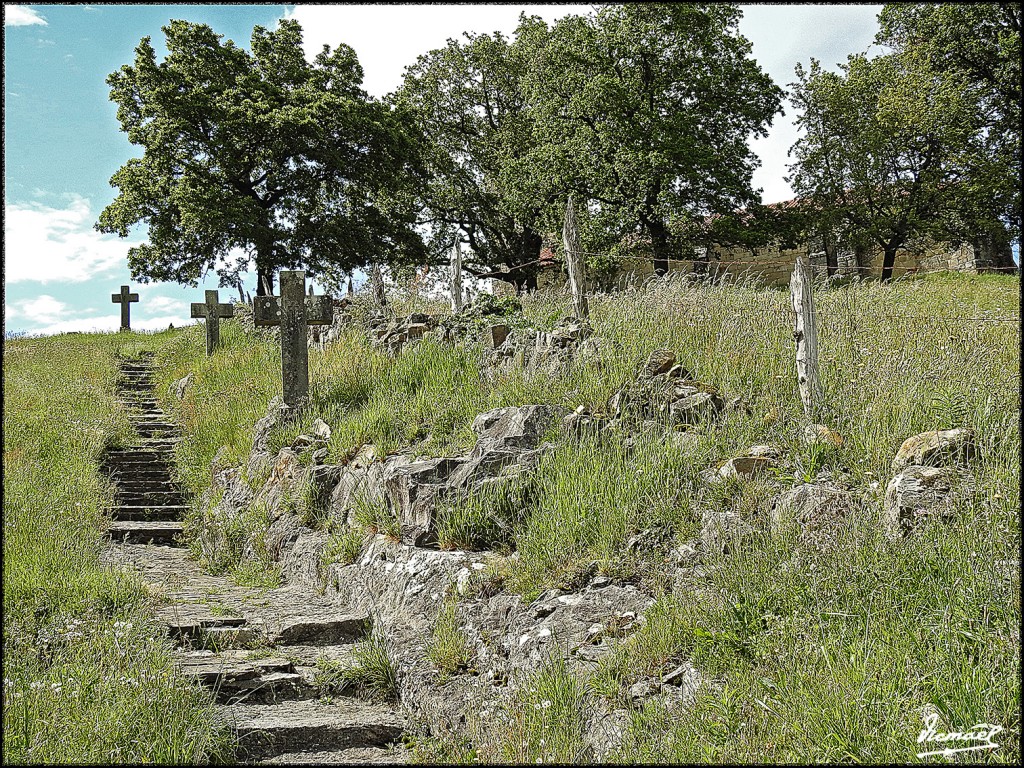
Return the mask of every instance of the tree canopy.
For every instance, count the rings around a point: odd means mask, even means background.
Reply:
[[[293,20],[280,21],[275,31],[254,27],[250,53],[218,35],[208,26],[176,20],[163,28],[169,55],[159,64],[148,36],[136,48],[134,65],[125,65],[107,78],[111,100],[118,104],[118,119],[130,142],[144,148],[143,157],[130,159],[110,180],[120,193],[98,218],[97,229],[124,237],[136,223],[148,225],[148,242],[129,250],[129,265],[135,280],[171,280],[193,285],[212,268],[231,284],[238,272],[254,260],[260,296],[272,291],[275,272],[283,268],[305,268],[313,274],[340,274],[375,259],[420,260],[424,251],[407,204],[405,178],[418,172],[417,145],[399,112],[372,101],[361,88],[362,70],[350,46],[324,47],[311,64],[303,56],[301,27]]]
[[[592,228],[604,233],[608,245],[630,234],[650,238],[657,271],[665,271],[671,251],[673,226],[700,221],[713,213],[725,214],[757,200],[750,181],[758,161],[747,142],[752,136],[763,135],[780,106],[782,92],[749,56],[751,44],[736,31],[740,13],[736,6],[723,4],[645,4],[603,5],[590,16],[567,16],[555,24],[528,72],[526,90],[536,110],[537,133],[541,138],[533,171],[559,176],[562,188],[588,203]]]
[[[1017,3],[943,4],[900,4],[885,5],[879,16],[879,30],[875,41],[899,52],[913,52],[925,59],[932,70],[959,81],[965,98],[974,107],[969,121],[973,131],[958,155],[961,180],[956,186],[955,215],[947,218],[950,228],[964,234],[983,228],[988,220],[999,218],[1013,237],[1020,238],[1021,213],[1020,200],[1021,157],[1021,5]]]
[[[536,144],[532,111],[521,88],[536,36],[547,32],[541,19],[522,17],[515,38],[510,41],[500,34],[465,34],[465,41],[449,40],[446,47],[429,51],[408,68],[403,83],[391,100],[407,109],[421,132],[423,155],[428,172],[427,182],[419,188],[421,216],[432,252],[439,259],[445,258],[456,238],[470,245],[464,268],[479,276],[496,276],[523,286],[533,283],[542,242],[542,223],[545,206],[555,201],[552,180],[523,173]]]

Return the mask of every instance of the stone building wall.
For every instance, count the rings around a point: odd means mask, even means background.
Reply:
[[[809,263],[814,277],[826,277],[831,263],[835,276],[858,275],[878,277],[881,273],[884,253],[880,247],[858,250],[819,236],[795,248],[784,249],[776,245],[755,249],[715,244],[695,249],[693,261],[681,258],[669,261],[669,273],[703,272],[715,278],[726,275],[737,281],[754,280],[767,285],[788,285],[798,255]],[[897,251],[893,272],[894,277],[921,272],[952,270],[975,272],[1012,265],[1009,247],[985,241],[957,245],[925,239]],[[653,259],[636,257],[624,261],[617,274],[603,281],[608,287],[619,290],[642,283],[654,275]],[[564,287],[568,280],[562,263],[554,261],[538,273],[538,289],[549,286]],[[600,288],[599,281],[592,279],[588,281],[590,290]]]

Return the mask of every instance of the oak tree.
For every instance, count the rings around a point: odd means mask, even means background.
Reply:
[[[327,46],[309,63],[302,52],[302,29],[296,21],[282,20],[274,31],[256,26],[251,37],[251,52],[223,39],[208,26],[175,20],[163,28],[168,54],[160,63],[148,36],[136,47],[134,64],[123,66],[106,79],[122,130],[144,153],[128,161],[110,179],[119,194],[101,213],[96,229],[126,237],[131,227],[142,222],[148,227],[148,241],[128,251],[133,280],[171,280],[193,285],[212,268],[234,282],[240,270],[255,262],[258,296],[271,293],[276,270],[304,268],[312,274],[344,272],[374,259],[420,259],[424,250],[406,201],[404,179],[417,172],[416,143],[403,126],[406,120],[392,109],[371,100],[361,88],[362,70],[353,51],[348,45]]]
[[[750,183],[758,161],[747,140],[764,134],[780,107],[782,92],[750,56],[751,44],[738,32],[739,8],[729,4],[638,3],[601,6],[588,16],[568,16],[556,22],[535,55],[526,77],[526,91],[533,108],[540,141],[531,165],[535,174],[555,176],[564,190],[587,202],[590,226],[614,240],[631,237],[649,238],[657,273],[664,273],[674,252],[672,231],[716,213],[725,214],[758,200]]]

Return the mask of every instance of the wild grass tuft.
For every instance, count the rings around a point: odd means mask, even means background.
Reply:
[[[229,736],[217,725],[209,694],[174,671],[169,641],[150,620],[148,601],[142,583],[131,574],[103,565],[100,556],[113,498],[112,488],[97,467],[106,446],[132,444],[132,430],[114,395],[118,356],[132,357],[173,340],[173,334],[88,334],[5,341],[3,361],[4,420],[3,527],[4,680],[3,737],[4,763],[200,763],[228,758]]]

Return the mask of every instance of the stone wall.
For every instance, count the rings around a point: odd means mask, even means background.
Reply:
[[[856,250],[819,236],[794,248],[781,248],[776,244],[756,249],[715,244],[706,248],[695,249],[695,257],[707,259],[707,268],[700,263],[680,258],[669,262],[669,273],[705,272],[712,277],[728,276],[734,280],[754,279],[766,285],[788,285],[798,255],[810,264],[814,277],[826,277],[830,263],[835,266],[834,274],[841,276],[858,274],[877,277],[881,274],[884,253],[879,246]],[[952,270],[978,273],[990,269],[1002,270],[1013,263],[1008,246],[982,241],[976,244],[955,244],[923,239],[897,251],[893,273],[894,277],[921,272]],[[607,282],[612,287],[620,290],[643,282],[654,275],[653,260],[644,258],[634,258],[624,262],[618,274]],[[565,287],[567,278],[559,263],[540,271],[538,278],[538,288],[549,286]],[[595,281],[591,279],[589,289],[596,289]]]

